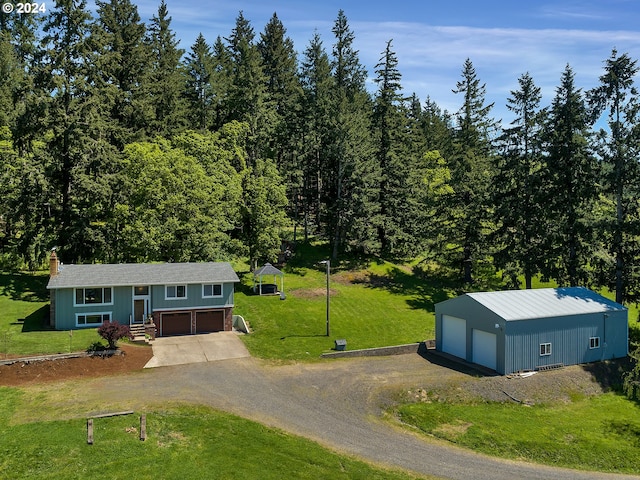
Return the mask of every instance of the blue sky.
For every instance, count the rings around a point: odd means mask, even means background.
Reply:
[[[359,50],[361,63],[367,68],[370,79],[388,40],[393,39],[393,47],[397,55],[405,94],[416,93],[423,102],[428,96],[444,109],[454,112],[460,107],[461,97],[452,93],[460,76],[464,59],[470,58],[481,81],[486,84],[487,102],[496,102],[491,115],[506,122],[512,118],[504,106],[511,90],[517,89],[517,79],[528,71],[543,93],[543,106],[549,105],[567,62],[574,68],[577,85],[585,89],[595,86],[602,71],[602,66],[614,47],[621,53],[629,53],[632,58],[640,58],[640,3],[636,0],[579,1],[571,0],[547,0],[523,2],[513,0],[433,1],[328,0],[322,1],[288,0],[198,1],[166,0],[174,29],[183,49],[188,50],[201,31],[210,44],[219,36],[229,36],[239,11],[250,21],[258,38],[272,14],[276,12],[293,41],[298,52],[302,53],[317,29],[329,54],[334,40],[331,30],[339,9],[343,9],[355,36],[355,48]],[[133,0],[145,22],[156,13],[160,0]],[[370,81],[371,92],[376,86]]]

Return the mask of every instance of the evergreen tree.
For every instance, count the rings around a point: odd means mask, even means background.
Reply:
[[[186,75],[185,96],[187,100],[188,123],[202,132],[206,131],[213,123],[215,96],[214,90],[212,82],[214,63],[213,56],[210,48],[207,44],[203,35],[200,33],[190,50],[185,59]]]
[[[617,302],[637,301],[640,297],[640,279],[634,269],[640,255],[637,226],[639,221],[638,188],[639,175],[637,158],[638,148],[637,140],[638,110],[638,93],[634,85],[634,78],[638,70],[637,61],[631,59],[628,54],[620,54],[614,49],[609,59],[605,62],[604,73],[600,78],[600,85],[588,92],[590,106],[595,120],[608,110],[607,119],[610,132],[600,131],[601,144],[598,152],[604,164],[604,174],[607,192],[615,202],[615,216],[607,227],[610,238],[610,253],[615,263],[614,269],[615,273],[612,280],[603,282],[608,286],[615,289]]]
[[[397,68],[398,61],[389,41],[382,57],[376,67],[378,89],[375,100],[373,118],[374,136],[376,143],[376,154],[380,171],[380,220],[378,224],[378,234],[382,255],[404,256],[416,254],[420,248],[421,242],[418,235],[424,224],[423,209],[418,197],[422,194],[422,177],[419,172],[422,156],[427,151],[417,152],[411,148],[409,121],[401,93],[401,75]],[[375,222],[376,218],[369,221]]]
[[[56,196],[50,201],[54,205],[60,251],[63,258],[75,260],[92,256],[94,248],[91,240],[90,213],[79,208],[83,195],[91,195],[92,201],[98,204],[99,190],[91,175],[91,166],[97,161],[93,154],[99,150],[100,139],[95,137],[96,107],[90,84],[92,59],[87,41],[91,18],[84,1],[68,0],[58,0],[43,28],[45,35],[43,39],[44,58],[39,67],[37,84],[48,95],[46,115],[40,120],[42,131],[47,133],[46,163],[50,170],[48,174]]]
[[[595,241],[593,213],[599,194],[595,161],[590,149],[590,122],[584,97],[580,89],[574,86],[574,73],[568,64],[562,75],[560,86],[556,90],[544,131],[544,147],[546,155],[548,188],[544,189],[545,198],[540,200],[547,212],[546,220],[548,243],[543,258],[547,260],[542,273],[553,279],[560,285],[586,285],[590,282],[589,267],[593,257]]]
[[[455,193],[450,198],[450,221],[447,234],[450,245],[455,247],[448,252],[454,256],[454,262],[460,266],[464,282],[468,284],[473,282],[472,272],[483,263],[485,263],[490,252],[487,242],[490,226],[490,211],[489,188],[493,179],[494,157],[492,138],[496,127],[494,121],[488,116],[493,104],[485,105],[485,85],[480,83],[472,63],[468,58],[463,67],[462,78],[453,92],[463,96],[463,104],[457,114],[457,125],[455,129],[453,151],[449,161],[452,177],[451,183]]]
[[[185,127],[186,108],[183,99],[182,75],[178,67],[184,50],[178,48],[179,41],[175,40],[175,35],[171,29],[171,20],[164,0],[162,0],[158,10],[158,14],[152,18],[148,31],[147,43],[151,54],[151,71],[147,86],[150,92],[151,106],[154,112],[149,128],[151,134],[166,137],[170,136]]]
[[[301,166],[303,179],[302,198],[304,237],[307,242],[311,230],[320,231],[323,219],[326,215],[323,201],[324,183],[324,166],[328,161],[329,145],[331,141],[330,131],[332,122],[331,113],[331,100],[334,84],[334,80],[331,74],[330,61],[317,31],[305,51],[300,74],[303,92],[302,105],[302,157]]]
[[[95,58],[96,76],[94,82],[99,89],[100,104],[107,122],[105,129],[110,143],[122,150],[126,144],[144,138],[153,114],[145,89],[148,84],[148,73],[151,62],[148,47],[144,42],[146,29],[140,18],[136,7],[128,0],[117,0],[101,1],[96,1],[98,17],[92,28],[91,39],[92,47],[97,54]]]
[[[375,223],[369,221],[378,215],[379,174],[373,153],[373,146],[370,136],[370,123],[371,102],[364,86],[366,72],[360,63],[357,50],[353,48],[354,34],[349,26],[344,12],[340,10],[332,30],[335,36],[335,42],[333,48],[332,69],[335,86],[331,104],[331,114],[334,120],[326,163],[323,167],[323,173],[326,179],[323,183],[328,216],[328,235],[332,249],[332,258],[336,260],[340,251],[348,247],[366,252],[377,251],[379,247]]]
[[[266,82],[266,94],[270,108],[270,121],[273,125],[273,133],[267,140],[264,156],[274,159],[287,187],[291,215],[297,217],[299,205],[298,196],[302,187],[302,170],[300,164],[300,113],[301,87],[297,70],[298,66],[296,54],[292,40],[286,36],[286,30],[275,12],[261,35],[257,47],[260,53]]]
[[[16,86],[20,80],[20,67],[12,44],[11,43],[8,31],[0,31],[0,127],[7,127],[15,125],[15,104],[14,95]]]
[[[267,106],[266,81],[259,52],[253,41],[254,37],[253,29],[240,11],[232,34],[227,40],[232,61],[231,85],[229,91],[227,110],[231,113],[231,119],[249,124],[250,133],[247,147],[250,165],[254,164],[256,159],[264,156],[268,139],[272,132],[273,124],[268,117],[269,108]]]
[[[541,98],[541,89],[537,87],[529,74],[525,73],[518,79],[519,90],[513,91],[507,101],[507,108],[514,113],[516,117],[502,135],[502,154],[499,158],[497,173],[494,183],[494,204],[497,227],[494,260],[496,267],[503,270],[503,276],[507,276],[510,287],[519,287],[518,275],[524,274],[526,289],[532,288],[532,278],[540,270],[540,260],[543,256],[542,242],[546,232],[544,204],[543,162],[539,139],[542,126],[542,113],[539,109]]]
[[[211,129],[217,130],[233,120],[229,98],[232,82],[232,75],[233,71],[231,54],[220,36],[218,36],[213,46],[213,70],[211,83],[212,85],[214,101],[214,117]]]

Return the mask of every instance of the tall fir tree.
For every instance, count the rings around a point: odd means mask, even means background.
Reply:
[[[153,114],[149,127],[151,136],[159,135],[165,137],[170,137],[186,127],[186,107],[183,95],[183,77],[179,67],[184,50],[178,48],[179,42],[175,37],[175,33],[171,29],[171,21],[165,1],[162,0],[157,13],[151,20],[146,41],[151,55],[151,70],[147,85]]]
[[[543,134],[545,156],[547,165],[545,196],[541,201],[546,209],[547,243],[544,254],[541,258],[545,259],[542,272],[545,276],[553,279],[561,286],[589,285],[596,242],[594,236],[595,220],[593,216],[600,192],[595,159],[590,149],[591,124],[585,99],[581,90],[575,86],[573,69],[567,64],[550,108]]]
[[[212,83],[213,78],[214,61],[212,52],[201,32],[196,39],[185,59],[185,95],[187,103],[187,123],[194,129],[204,132],[213,124],[215,97],[214,89]]]
[[[507,100],[507,107],[515,116],[510,127],[505,129],[500,140],[502,144],[494,186],[494,206],[496,227],[494,262],[497,268],[503,270],[503,275],[511,287],[520,287],[519,275],[524,275],[526,289],[531,289],[533,276],[539,272],[543,241],[546,234],[546,213],[543,209],[545,204],[544,193],[544,165],[539,137],[542,129],[544,112],[540,110],[541,90],[534,82],[529,73],[525,73],[518,79],[519,89],[511,92],[511,96]]]
[[[94,63],[91,50],[87,42],[91,18],[84,1],[70,0],[57,0],[43,28],[44,36],[43,40],[44,58],[38,69],[37,85],[48,94],[47,111],[40,124],[46,136],[46,162],[52,190],[50,204],[56,221],[55,225],[61,259],[72,260],[95,257],[102,248],[100,230],[94,228],[96,221],[102,220],[105,205],[103,201],[110,194],[101,181],[102,167],[105,163],[104,153],[109,150],[101,135],[97,100],[90,79],[94,77],[92,70]]]
[[[600,78],[600,85],[588,92],[589,102],[593,112],[593,120],[597,119],[606,111],[609,131],[600,130],[601,143],[598,152],[603,162],[603,172],[607,192],[611,197],[615,205],[615,213],[607,228],[610,241],[610,253],[614,263],[613,269],[614,273],[609,281],[602,282],[615,290],[617,303],[640,300],[640,279],[634,267],[640,257],[640,246],[638,242],[639,207],[638,202],[638,185],[640,174],[637,160],[638,148],[638,138],[637,131],[639,107],[638,94],[634,84],[634,78],[638,71],[637,62],[626,53],[621,55],[614,48],[609,59],[605,60],[604,73]]]
[[[274,159],[286,185],[289,201],[290,215],[295,218],[301,208],[298,198],[302,187],[302,169],[300,164],[301,136],[300,118],[301,114],[299,103],[301,99],[301,87],[298,72],[297,56],[293,42],[286,34],[286,30],[279,18],[274,13],[261,34],[257,47],[260,53],[266,82],[266,94],[270,108],[270,121],[273,125],[273,134],[267,139],[265,156]]]
[[[226,124],[232,121],[233,117],[229,100],[232,84],[232,75],[233,71],[231,54],[228,47],[224,43],[222,37],[218,36],[213,45],[213,69],[211,82],[213,91],[214,108],[213,122],[210,128],[215,131],[221,128]]]
[[[374,81],[378,84],[378,90],[375,96],[373,114],[373,134],[376,144],[376,154],[380,171],[380,188],[379,197],[380,209],[379,222],[373,217],[370,221],[377,224],[381,251],[382,255],[401,256],[416,255],[420,249],[420,233],[424,224],[423,210],[419,198],[423,190],[421,183],[423,179],[420,173],[420,168],[426,148],[419,152],[411,148],[413,140],[410,136],[410,120],[401,93],[401,76],[396,55],[389,40],[376,69],[376,77]]]
[[[249,164],[253,165],[257,158],[262,158],[266,150],[266,146],[273,130],[273,123],[269,117],[268,99],[266,93],[266,79],[263,69],[260,54],[254,42],[254,30],[241,11],[236,19],[236,24],[230,37],[226,39],[228,43],[232,69],[227,108],[231,115],[231,119],[247,123],[250,131],[247,148]]]
[[[371,101],[365,89],[366,72],[359,60],[358,51],[353,48],[354,34],[349,25],[344,12],[340,9],[332,31],[335,37],[332,54],[332,70],[335,84],[331,113],[334,119],[332,141],[329,145],[328,161],[323,167],[324,179],[324,198],[327,204],[327,224],[333,259],[337,259],[339,252],[347,248],[367,252],[379,250],[376,225],[369,220],[378,215],[379,170],[376,165],[372,141],[370,136],[371,122]]]
[[[323,201],[323,194],[325,187],[324,165],[328,163],[328,146],[331,141],[330,133],[332,124],[331,109],[331,102],[334,84],[334,80],[331,74],[331,68],[330,61],[319,34],[316,32],[305,51],[300,73],[303,95],[301,102],[302,118],[302,154],[301,165],[303,180],[303,187],[300,193],[302,203],[304,236],[306,242],[311,232],[320,232],[323,220],[326,216],[326,210]]]
[[[141,20],[136,6],[128,0],[117,0],[101,1],[96,1],[98,17],[92,28],[91,39],[92,47],[96,53],[96,77],[94,81],[99,90],[100,100],[107,121],[106,132],[110,142],[120,150],[128,143],[145,138],[153,113],[145,89],[148,84],[148,73],[151,60],[148,47],[145,43],[146,26]]]
[[[460,267],[464,283],[471,284],[474,280],[473,272],[488,261],[489,254],[488,235],[490,231],[490,204],[489,193],[494,171],[494,151],[492,143],[496,128],[496,122],[488,116],[493,104],[485,104],[486,85],[480,82],[471,60],[467,59],[464,64],[461,78],[453,92],[462,95],[463,99],[462,105],[458,112],[451,157],[448,159],[452,176],[451,183],[455,193],[450,197],[451,219],[447,233],[449,244],[455,247],[448,252],[453,255],[453,263]]]

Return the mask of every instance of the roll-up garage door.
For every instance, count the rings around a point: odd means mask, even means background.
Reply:
[[[466,321],[467,320],[447,315],[442,315],[442,351],[466,360]]]
[[[191,334],[191,312],[181,312],[179,313],[165,313],[161,314],[161,325],[160,332],[161,336],[165,336],[185,334]]]
[[[475,329],[473,329],[472,340],[472,347],[473,351],[472,356],[474,363],[496,370],[497,348],[497,338],[496,334],[490,333]]]
[[[224,311],[217,310],[219,311],[212,311],[196,312],[196,333],[202,333],[224,331]]]

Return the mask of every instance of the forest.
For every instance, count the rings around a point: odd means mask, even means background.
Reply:
[[[433,100],[406,94],[392,40],[381,46],[379,63],[367,70],[354,47],[355,35],[343,10],[337,12],[330,40],[310,31],[309,43],[298,51],[275,12],[259,34],[240,10],[233,29],[208,39],[201,34],[188,49],[181,49],[164,0],[152,18],[143,20],[131,0],[97,1],[94,14],[82,0],[56,0],[41,14],[0,13],[0,269],[40,268],[54,246],[65,263],[94,262],[204,261],[246,257],[252,263],[274,260],[283,240],[324,240],[333,260],[349,255],[370,255],[391,259],[416,259],[470,287],[485,275],[501,274],[507,287],[530,288],[536,276],[563,284],[611,288],[618,302],[637,302],[640,297],[639,98],[634,82],[638,69],[636,60],[615,50],[603,61],[598,86],[586,91],[576,84],[570,64],[559,75],[552,104],[541,106],[541,91],[529,73],[523,72],[505,103],[515,119],[506,126],[492,116],[484,85],[469,58],[461,66],[460,80],[451,87],[459,99],[459,111],[443,111]]]

